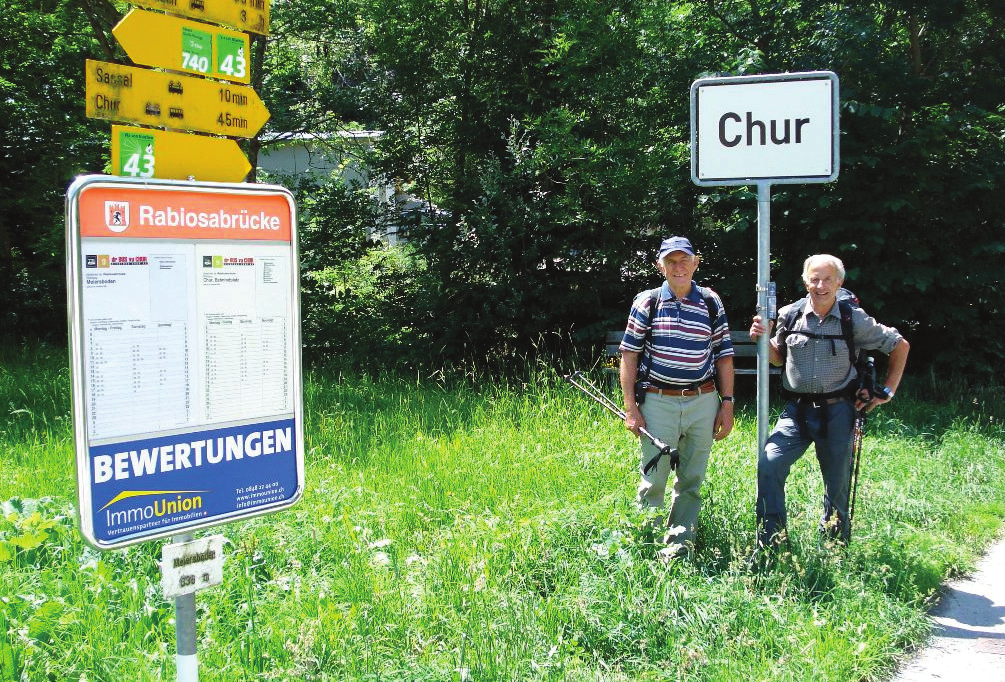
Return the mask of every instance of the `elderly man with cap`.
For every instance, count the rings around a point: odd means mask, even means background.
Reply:
[[[692,279],[701,259],[686,237],[670,237],[662,241],[656,265],[666,281],[656,289],[640,292],[634,300],[620,348],[622,356],[620,374],[627,428],[638,436],[640,426],[680,451],[663,548],[659,553],[661,560],[688,555],[692,549],[700,507],[700,488],[704,478],[713,441],[725,438],[733,428],[733,352],[725,310],[719,297],[713,290],[698,286]],[[660,451],[647,440],[642,438],[641,481],[638,488],[638,503],[643,507],[662,507],[672,466],[666,457],[659,457],[652,468],[647,466]]]

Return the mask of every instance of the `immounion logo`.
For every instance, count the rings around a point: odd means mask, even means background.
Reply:
[[[133,525],[180,514],[199,512],[203,507],[202,495],[211,491],[203,490],[176,491],[166,490],[162,491],[122,491],[99,510],[105,512],[107,528],[111,529],[115,527]],[[112,509],[113,505],[126,499],[157,496],[151,503],[120,510]]]

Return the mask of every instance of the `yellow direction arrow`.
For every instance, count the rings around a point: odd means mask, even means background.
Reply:
[[[161,10],[171,13],[212,23],[225,25],[244,31],[267,35],[269,31],[270,9],[270,0],[129,0],[130,4]]]
[[[269,118],[269,113],[254,90],[249,87],[91,60],[86,61],[86,117],[237,137],[253,138]]]
[[[234,140],[214,137],[141,128],[112,125],[112,175],[143,178],[186,179],[193,178],[200,181],[239,182],[244,180],[251,168],[249,162]]]
[[[249,61],[249,40],[247,34],[188,20],[133,8],[113,30],[113,34],[132,60],[139,64],[186,72],[244,83],[250,83]]]

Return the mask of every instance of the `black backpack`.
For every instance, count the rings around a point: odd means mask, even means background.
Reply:
[[[837,294],[837,300],[839,308],[841,328],[841,335],[823,334],[805,331],[792,332],[794,325],[805,314],[805,309],[808,304],[808,297],[794,303],[790,308],[784,319],[785,328],[778,336],[778,347],[784,361],[787,355],[786,339],[790,334],[795,333],[815,339],[841,339],[845,341],[849,352],[850,363],[855,366],[860,376],[865,359],[856,356],[854,340],[852,310],[860,307],[858,297],[851,291],[842,287]]]

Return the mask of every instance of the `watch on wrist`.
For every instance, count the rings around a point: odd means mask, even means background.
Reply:
[[[720,398],[722,402],[726,402],[733,403],[735,404],[735,400],[734,396],[730,395],[726,396],[721,396]]]

